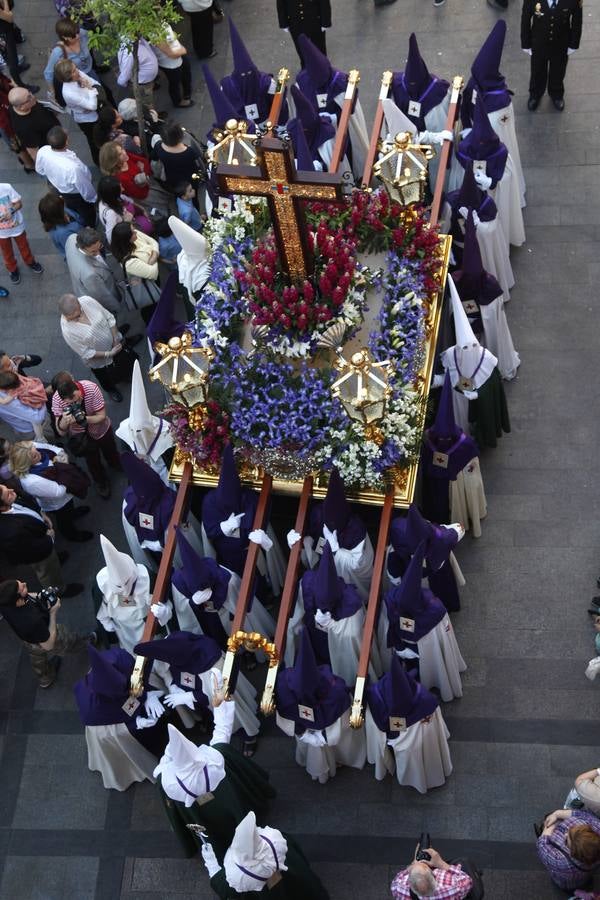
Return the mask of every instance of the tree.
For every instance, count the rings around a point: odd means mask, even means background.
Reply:
[[[139,134],[143,150],[147,153],[147,147],[144,126],[144,114],[138,78],[139,74],[138,51],[140,38],[145,38],[149,43],[156,44],[166,40],[166,25],[173,25],[181,18],[174,6],[173,0],[103,0],[83,0],[77,7],[77,20],[90,17],[99,24],[89,35],[89,45],[108,57],[115,57],[123,44],[132,50],[133,58],[132,82],[134,97],[136,101]]]

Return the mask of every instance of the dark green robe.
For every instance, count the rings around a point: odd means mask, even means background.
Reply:
[[[243,900],[258,900],[259,896],[265,900],[329,900],[329,895],[317,876],[312,870],[308,861],[301,848],[295,840],[287,834],[283,833],[288,845],[285,863],[288,869],[282,872],[282,879],[269,890],[265,885],[261,891],[249,891],[240,893],[231,888],[227,883],[224,868],[212,877],[210,882],[213,889],[221,900],[234,900],[234,898],[243,898]],[[217,856],[221,861],[221,857],[217,852]]]
[[[477,389],[478,397],[470,401],[468,416],[472,434],[475,440],[480,448],[497,446],[497,439],[502,436],[503,432],[509,433],[511,429],[505,393],[502,380],[496,367],[485,383]]]
[[[201,825],[207,830],[210,841],[218,858],[222,859],[232,841],[236,827],[250,811],[254,811],[259,822],[263,821],[268,809],[269,802],[276,794],[275,790],[269,783],[269,774],[255,763],[227,744],[217,744],[213,747],[222,754],[225,760],[225,777],[214,791],[212,799],[205,803],[196,802],[189,807],[168,797],[162,788],[159,777],[158,783],[169,820],[186,856],[192,857],[198,854],[201,845],[200,838],[187,828],[187,824]]]

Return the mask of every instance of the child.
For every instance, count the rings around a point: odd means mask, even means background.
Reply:
[[[177,256],[181,251],[181,246],[179,242],[172,232],[168,224],[168,220],[162,215],[151,216],[154,227],[154,236],[159,245],[159,261],[163,263],[169,270],[174,270],[177,265]]]
[[[34,259],[28,241],[22,213],[20,211],[22,207],[21,197],[9,183],[0,183],[0,249],[12,283],[19,284],[21,279],[11,240],[14,238],[23,260],[35,274],[41,274],[44,270],[41,264]]]
[[[187,182],[183,182],[176,186],[175,191],[177,199],[177,213],[178,217],[196,231],[201,232],[203,228],[203,221],[194,203],[195,193],[191,183]]]

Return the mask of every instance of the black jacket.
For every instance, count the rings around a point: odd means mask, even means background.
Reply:
[[[582,29],[582,0],[560,0],[551,8],[547,0],[524,0],[521,23],[521,45],[523,49],[531,49],[535,52],[540,52],[548,56],[565,54],[568,48],[579,49]]]
[[[47,533],[47,525],[42,521],[27,514],[11,513],[0,513],[0,551],[9,563],[24,564],[30,564],[40,562],[49,556],[53,548],[53,541]],[[40,507],[32,497],[22,494],[17,497],[15,503],[29,508],[41,514]]]
[[[321,29],[331,27],[331,11],[330,0],[277,0],[277,9],[280,28],[289,28],[292,34],[299,34],[303,33],[310,37],[312,33]]]

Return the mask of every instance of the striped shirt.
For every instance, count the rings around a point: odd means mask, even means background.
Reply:
[[[565,841],[568,830],[577,825],[589,825],[596,833],[600,835],[600,819],[586,810],[573,810],[570,816],[558,822],[551,835],[543,835],[538,838],[537,849],[540,860],[547,869],[552,880],[561,888],[568,891],[584,886],[598,866],[587,866],[580,862],[573,859]]]
[[[432,870],[436,883],[436,891],[428,896],[433,900],[463,900],[468,894],[472,886],[472,881],[469,875],[458,865],[449,865],[447,869],[436,868]],[[391,893],[394,900],[411,900],[411,891],[409,877],[409,868],[397,873],[391,885]]]
[[[99,387],[93,382],[86,380],[76,382],[82,391],[84,396],[86,414],[91,415],[105,408],[105,400]],[[102,422],[87,425],[87,431],[91,439],[98,440],[106,434],[111,424],[108,415]],[[57,391],[52,398],[52,413],[57,418],[66,413],[72,401],[61,399]],[[69,434],[83,433],[86,428],[73,422],[69,427]]]

